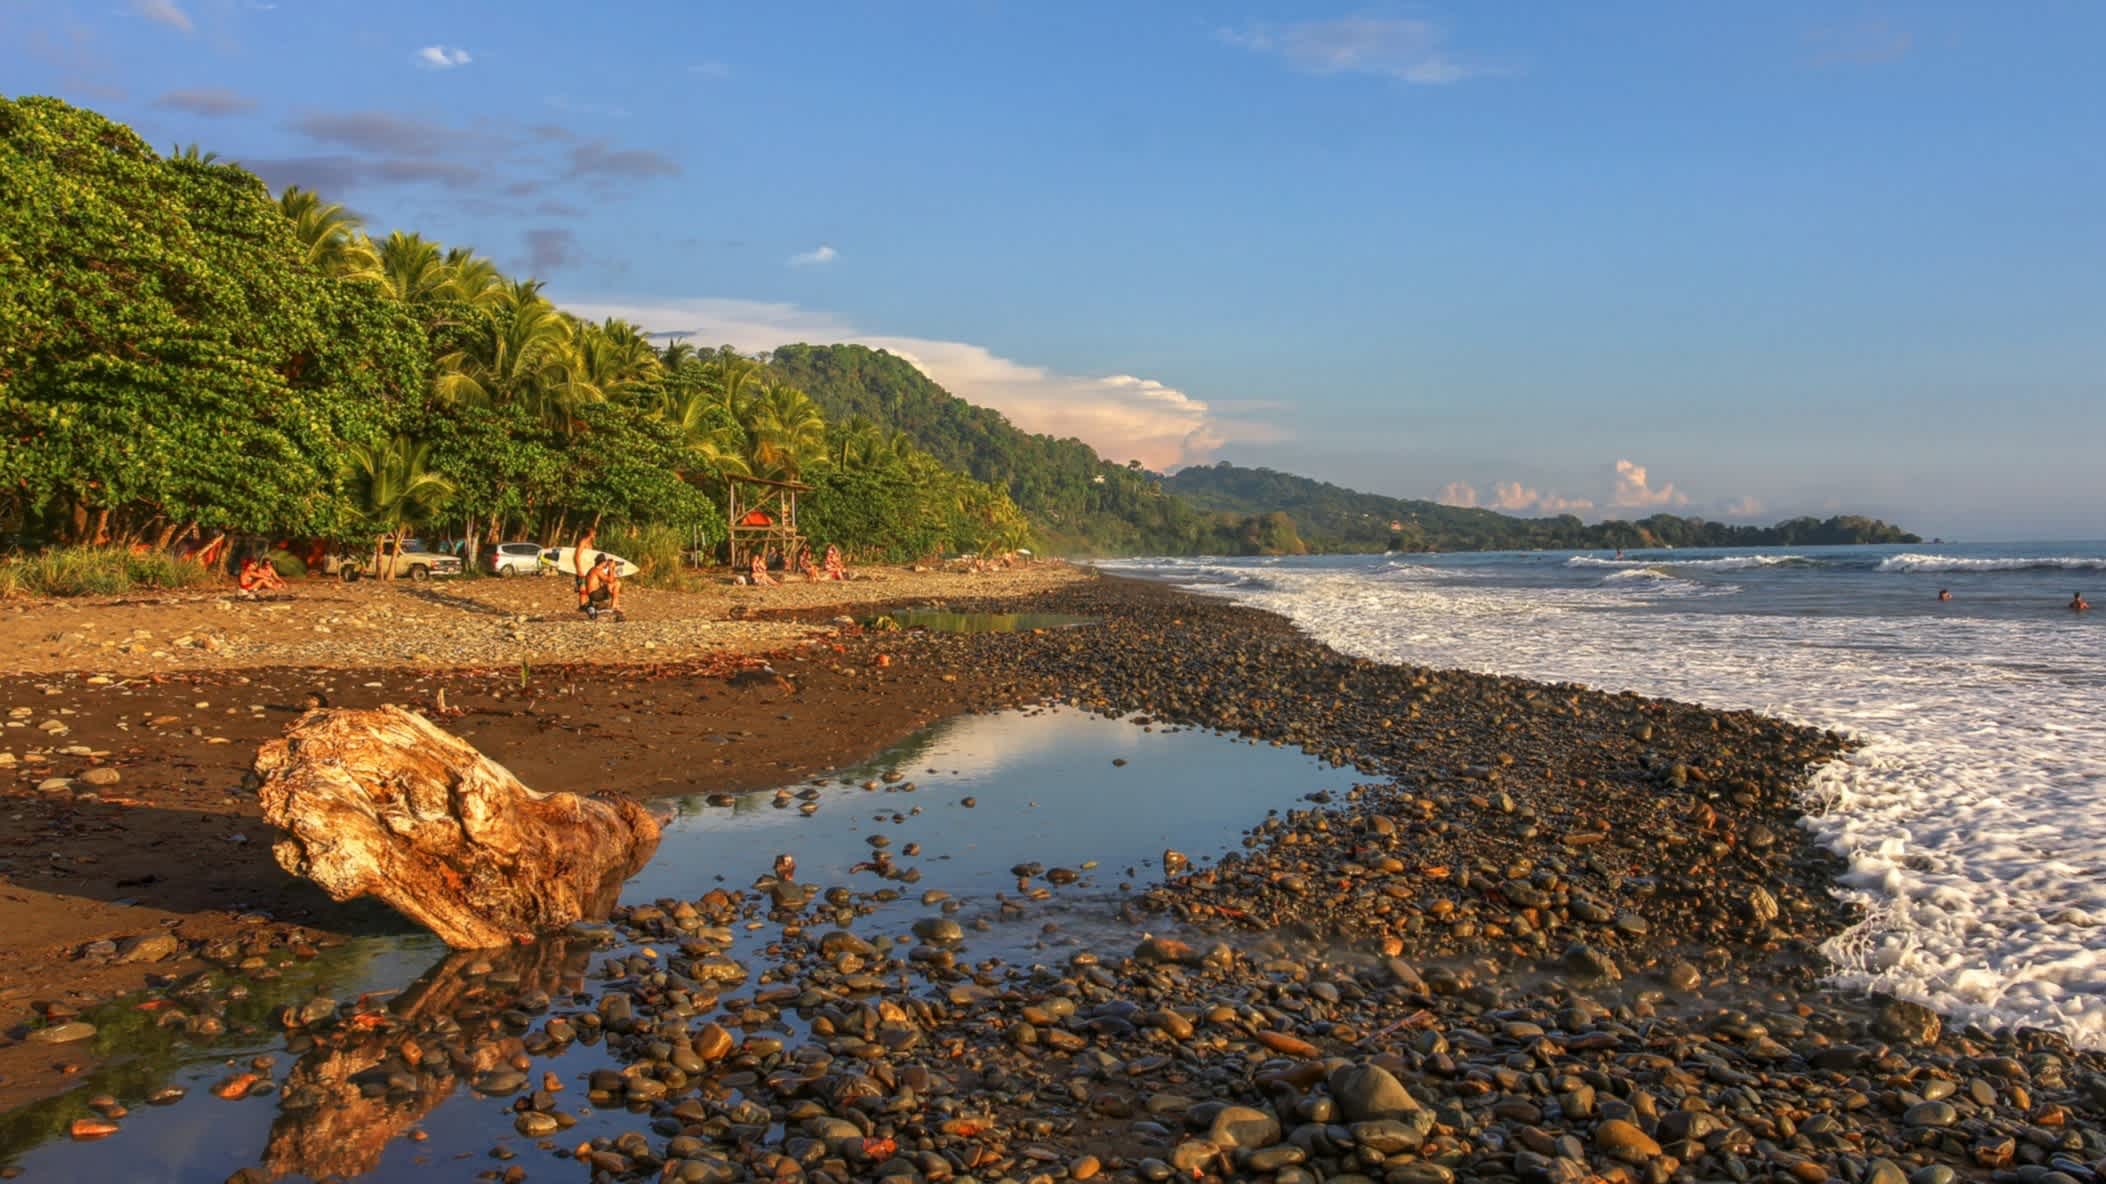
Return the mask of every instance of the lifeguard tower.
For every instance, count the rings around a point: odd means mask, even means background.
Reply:
[[[734,571],[746,571],[755,556],[765,557],[771,550],[781,553],[786,564],[793,562],[802,539],[796,524],[797,495],[813,488],[802,483],[743,476],[728,476],[729,559]]]

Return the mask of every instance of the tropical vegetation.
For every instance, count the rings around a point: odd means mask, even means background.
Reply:
[[[479,540],[522,537],[553,541],[592,521],[709,554],[725,537],[726,480],[743,476],[806,482],[805,534],[864,559],[909,559],[944,551],[1016,548],[1029,540],[1029,525],[1005,492],[948,469],[902,435],[851,420],[830,423],[819,404],[780,373],[734,351],[657,345],[635,324],[581,319],[553,305],[537,280],[508,276],[489,258],[400,229],[375,239],[343,206],[296,187],[273,196],[256,176],[193,146],[160,156],[124,126],[50,98],[0,99],[0,530],[21,548],[96,547],[163,553],[218,537],[372,546],[416,532]]]

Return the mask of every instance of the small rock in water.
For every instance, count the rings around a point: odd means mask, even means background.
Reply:
[[[1921,1045],[1936,1044],[1942,1030],[1942,1019],[1937,1013],[1922,1005],[1907,1001],[1896,1000],[1888,1003],[1879,1012],[1874,1026],[1879,1035],[1890,1041]]]

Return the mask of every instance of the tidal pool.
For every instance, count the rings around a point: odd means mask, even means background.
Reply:
[[[246,1167],[263,1179],[461,1180],[520,1161],[534,1178],[583,1178],[567,1150],[594,1136],[648,1130],[649,1116],[584,1106],[584,1076],[614,1064],[591,1038],[535,1054],[523,1037],[552,1017],[592,1012],[609,962],[645,952],[597,926],[578,933],[503,952],[450,953],[424,933],[356,940],[243,987],[226,1009],[227,1035],[204,1042],[156,1026],[152,995],[117,1001],[88,1016],[114,1061],[65,1095],[0,1115],[0,1164],[20,1169],[22,1181],[95,1180],[219,1184]],[[713,888],[746,889],[788,854],[799,883],[853,888],[871,910],[849,926],[873,942],[906,941],[913,921],[945,911],[965,927],[964,957],[1021,964],[1062,960],[1079,944],[1124,955],[1141,934],[1117,915],[1124,887],[1152,882],[1165,847],[1205,860],[1237,845],[1248,826],[1319,791],[1344,792],[1360,777],[1298,753],[1197,730],[1155,727],[1054,708],[955,717],[856,768],[731,799],[696,796],[665,800],[673,815],[655,858],[624,890],[625,904],[695,898]],[[273,1024],[276,1011],[320,996],[342,1001],[384,994],[395,1022],[383,1030],[316,1043]],[[565,1084],[564,1105],[579,1121],[551,1138],[564,1163],[513,1128],[512,1094],[541,1087],[546,1073]],[[66,1132],[100,1094],[128,1107],[114,1136],[74,1143]],[[779,924],[735,930],[730,956],[760,975]],[[248,1096],[225,1100],[213,1088],[244,1072],[258,1076]],[[171,1085],[187,1092],[171,1105],[146,1100]],[[871,866],[883,854],[893,874]]]

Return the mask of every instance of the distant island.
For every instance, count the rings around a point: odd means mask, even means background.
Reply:
[[[1240,517],[1237,554],[1292,554],[1318,552],[1453,551],[1758,546],[1803,546],[1922,542],[1921,537],[1880,520],[1854,515],[1794,518],[1766,527],[1735,525],[1664,513],[1633,521],[1609,520],[1590,525],[1569,514],[1534,519],[1483,509],[1450,506],[1427,500],[1389,498],[1266,468],[1250,468],[1226,463],[1185,468],[1164,481],[1164,489],[1203,510]]]

